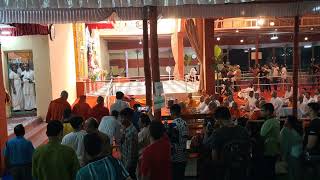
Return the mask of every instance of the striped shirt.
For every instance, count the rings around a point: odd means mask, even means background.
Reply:
[[[132,124],[124,130],[124,133],[121,139],[121,144],[120,149],[122,158],[122,162],[123,162],[126,168],[133,167],[135,166],[138,160],[138,133],[135,127]]]
[[[179,142],[175,143],[172,143],[172,161],[175,162],[186,162],[187,160],[186,144],[188,137],[189,132],[188,131],[188,127],[186,121],[180,118],[173,119],[172,126],[178,130],[179,134]]]
[[[96,160],[81,168],[77,173],[76,180],[124,180],[128,178],[129,174],[124,167],[120,161],[116,159],[111,156],[107,156],[103,158]]]
[[[120,130],[120,122],[115,119],[115,117],[111,116],[104,116],[102,119],[98,128],[99,131],[105,134],[109,137],[110,141],[110,144],[113,144],[113,139],[115,139],[117,145],[118,143],[119,145],[121,137]]]

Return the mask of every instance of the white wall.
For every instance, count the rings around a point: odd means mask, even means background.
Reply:
[[[35,76],[36,101],[37,107],[37,115],[44,118],[46,114],[48,106],[52,97],[51,90],[52,92],[51,81],[51,76],[49,71],[50,67],[49,55],[48,38],[49,37],[40,35],[38,36],[32,36],[10,37],[1,37],[2,50],[4,53],[2,54],[3,60],[2,58],[4,76],[5,86],[7,90],[9,90],[8,79],[8,74],[7,59],[6,52],[10,51],[31,50],[33,55],[33,59]]]
[[[49,40],[50,62],[51,72],[52,94],[53,99],[58,98],[62,90],[66,90],[69,94],[69,98],[68,100],[71,105],[76,99],[76,76],[75,63],[74,48],[74,44],[73,29],[72,24],[56,24],[55,27],[56,39],[55,37],[54,41]]]

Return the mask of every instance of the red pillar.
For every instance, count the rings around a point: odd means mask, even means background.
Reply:
[[[143,48],[144,66],[145,81],[146,93],[146,105],[148,106],[152,106],[152,87],[151,76],[150,61],[149,57],[148,34],[148,8],[146,7],[144,7],[144,11],[143,28]]]
[[[214,40],[214,19],[204,19],[203,28],[203,54],[204,62],[203,60],[204,70],[204,88],[206,93],[210,95],[216,94],[215,93],[215,75],[213,67],[214,62],[215,64],[214,53],[214,45],[215,47]]]
[[[1,172],[3,172],[4,168],[4,163],[3,150],[8,137],[7,126],[6,109],[6,105],[5,100],[6,94],[4,86],[3,75],[2,59],[2,55],[1,44],[0,45],[0,85],[0,148],[1,148],[0,152],[1,168]]]
[[[157,7],[153,6],[151,6],[149,7],[150,19],[150,38],[151,58],[152,70],[152,74],[153,84],[160,82],[160,68],[159,63],[158,44],[157,24],[157,19],[158,15],[157,11]],[[154,115],[157,120],[160,120],[161,116],[161,109],[157,110],[155,110]],[[155,94],[155,88],[153,88],[154,92]]]
[[[256,38],[255,53],[255,63],[258,64],[259,60],[259,35],[257,35]]]
[[[293,81],[292,79],[293,87],[293,115],[297,117],[297,104],[298,92],[299,76],[298,72],[300,60],[299,59],[299,27],[300,23],[299,16],[295,16],[294,21],[294,27],[293,46]]]

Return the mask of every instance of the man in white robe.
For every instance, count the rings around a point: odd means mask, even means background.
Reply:
[[[281,98],[277,97],[277,92],[274,91],[272,94],[272,99],[271,97],[270,103],[272,103],[274,107],[275,113],[277,117],[280,117],[281,112],[283,104],[283,102]]]
[[[305,95],[304,99],[303,100],[304,103],[307,104],[314,102],[316,102],[316,100],[312,98],[311,97],[310,92],[306,92]]]
[[[26,69],[22,72],[23,80],[23,86],[24,104],[24,109],[28,111],[32,110],[36,108],[36,99],[35,92],[34,75],[34,71],[30,70],[29,66],[28,64],[24,64],[24,69]]]
[[[11,94],[12,110],[14,111],[18,111],[23,110],[23,99],[22,84],[21,77],[17,70],[17,66],[16,64],[12,64],[11,66],[11,70],[9,74],[9,82],[11,90]]]

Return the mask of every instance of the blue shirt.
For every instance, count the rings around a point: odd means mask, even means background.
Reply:
[[[28,164],[32,162],[32,157],[34,150],[34,148],[31,142],[23,137],[17,137],[13,138],[6,143],[6,146],[4,152],[5,157],[8,158],[11,166],[22,165]]]
[[[78,172],[76,178],[76,180],[124,180],[128,178],[129,174],[126,170],[122,163],[118,160],[110,156],[106,156],[105,158],[99,159],[96,160],[81,168]]]

